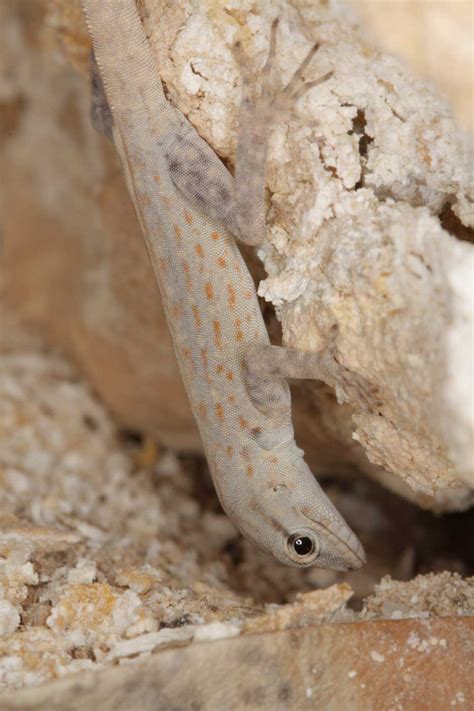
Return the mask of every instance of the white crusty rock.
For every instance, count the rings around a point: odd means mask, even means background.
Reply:
[[[267,184],[270,192],[268,242],[259,252],[269,276],[259,286],[259,294],[276,305],[287,346],[318,352],[325,367],[324,379],[336,392],[339,402],[348,402],[353,409],[353,437],[362,445],[369,460],[403,479],[413,490],[436,497],[444,508],[466,507],[472,499],[469,486],[474,484],[474,414],[470,350],[472,346],[474,257],[472,245],[451,235],[469,227],[472,216],[470,173],[465,142],[448,107],[427,83],[413,77],[401,62],[368,46],[337,3],[272,4],[242,0],[218,9],[206,1],[197,7],[185,0],[163,10],[160,2],[148,0],[144,17],[169,96],[221,156],[233,161],[241,80],[230,47],[239,38],[255,73],[263,64],[268,48],[269,25],[277,13],[280,19],[276,64],[285,81],[316,38],[323,43],[306,76],[315,78],[334,68],[334,78],[304,95],[296,115],[275,129],[268,160]]]
[[[7,636],[13,634],[20,624],[20,615],[16,607],[10,602],[8,600],[0,599],[0,636]]]

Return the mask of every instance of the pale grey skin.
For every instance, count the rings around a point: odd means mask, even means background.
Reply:
[[[329,77],[305,83],[302,75],[318,47],[314,46],[285,89],[277,88],[272,66],[276,43],[277,22],[272,25],[269,58],[261,73],[258,96],[252,97],[250,78],[245,72],[235,179],[185,118],[165,98],[159,76],[133,0],[82,0],[107,100],[97,73],[93,80],[93,119],[100,130],[113,137],[138,215],[163,302],[181,373],[202,437],[213,481],[223,508],[242,534],[285,564],[300,567],[316,566],[341,571],[359,568],[366,559],[361,544],[317,483],[295,443],[287,378],[316,377],[322,368],[315,354],[304,354],[270,345],[253,284],[232,235],[249,244],[258,245],[265,237],[265,168],[269,125],[288,110],[304,92]],[[245,66],[239,45],[234,49],[239,62]],[[305,538],[297,553],[293,544],[296,538]]]

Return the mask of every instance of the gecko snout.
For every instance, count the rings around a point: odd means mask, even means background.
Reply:
[[[319,559],[315,564],[325,568],[329,568],[341,572],[346,572],[360,568],[365,562],[366,558],[364,550],[356,536],[343,520],[328,520],[323,518],[318,521],[311,519],[314,527],[313,537],[320,541],[320,547],[318,553]]]

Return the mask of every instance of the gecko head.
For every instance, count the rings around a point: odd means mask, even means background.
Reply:
[[[252,518],[240,519],[240,530],[249,538],[284,564],[299,568],[316,567],[344,572],[360,568],[365,563],[365,555],[362,545],[323,491],[304,460],[301,451],[293,444],[292,450],[285,453],[280,450],[278,468],[266,473],[260,478],[258,490],[251,503]]]
[[[306,481],[300,479],[296,484],[294,489],[285,484],[273,488],[268,494],[273,494],[272,521],[275,534],[272,539],[271,552],[278,560],[294,567],[316,567],[344,572],[360,568],[365,563],[365,555],[362,545],[352,531],[327,497],[304,462],[310,479]]]

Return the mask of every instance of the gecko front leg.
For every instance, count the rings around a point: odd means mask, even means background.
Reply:
[[[274,394],[280,391],[276,384],[287,380],[314,379],[323,381],[335,390],[341,403],[347,399],[358,402],[368,411],[374,411],[378,405],[373,388],[369,382],[350,371],[336,360],[334,345],[324,352],[308,352],[285,347],[265,344],[256,344],[247,349],[243,361],[247,391],[255,406],[270,417],[279,417],[279,402]]]
[[[268,344],[255,344],[246,350],[243,360],[243,365],[245,381],[247,392],[254,405],[258,410],[272,419],[278,418],[287,406],[286,388],[281,386],[287,379],[323,379],[316,353],[304,352]]]

